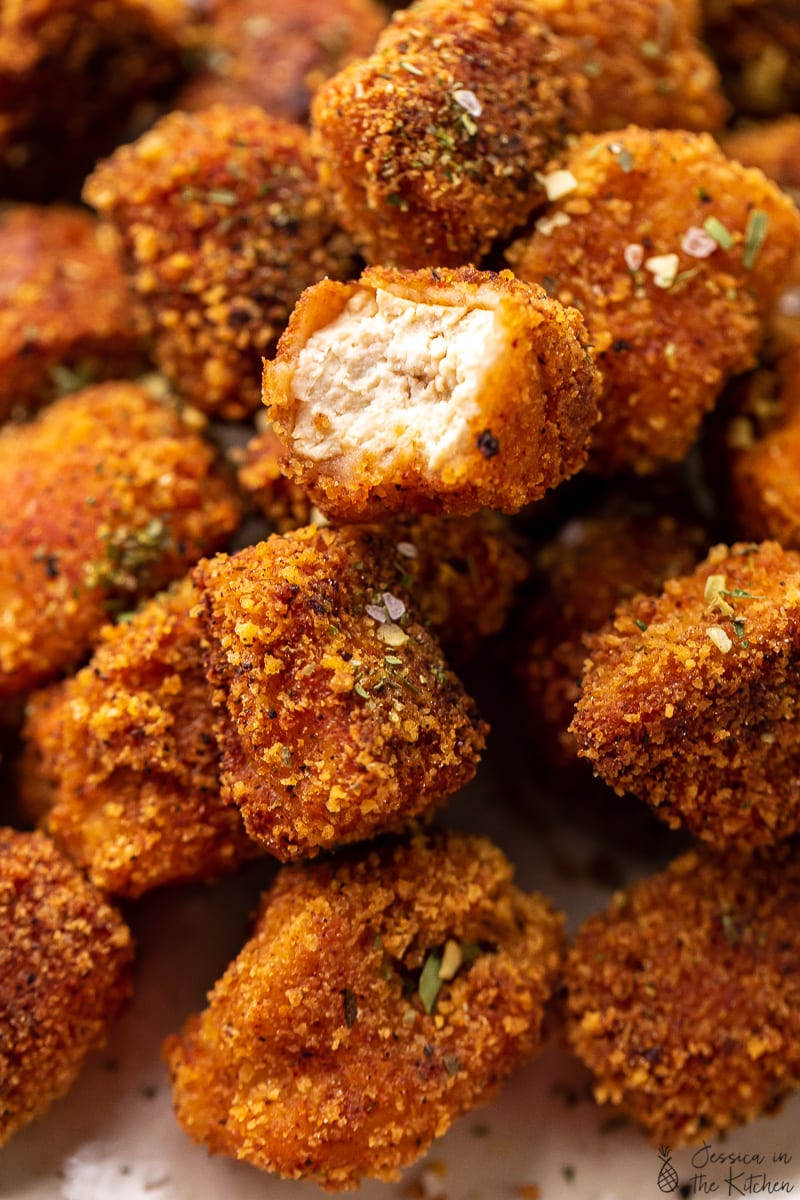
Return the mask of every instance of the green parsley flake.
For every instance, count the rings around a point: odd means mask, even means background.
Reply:
[[[456,1055],[450,1054],[446,1054],[444,1057],[444,1065],[449,1075],[455,1075],[459,1073],[461,1069],[461,1064],[460,1060]]]
[[[642,632],[648,631],[648,625],[644,622],[639,619],[634,618],[634,623],[637,628]]]
[[[718,218],[711,216],[704,223],[703,227],[706,233],[724,250],[729,250],[733,244],[733,237],[727,228]]]
[[[762,210],[754,209],[749,215],[745,233],[743,256],[743,266],[749,270],[753,268],[766,238],[768,227],[768,214]]]
[[[361,683],[356,683],[354,689],[357,695],[358,695],[364,699],[370,699],[370,694],[364,687]]]
[[[227,206],[232,206],[238,203],[238,197],[233,191],[226,189],[211,189],[207,194],[210,202]]]
[[[434,1011],[439,992],[443,982],[440,977],[439,972],[442,960],[441,950],[431,950],[428,955],[423,965],[419,981],[418,992],[426,1013],[430,1014]]]

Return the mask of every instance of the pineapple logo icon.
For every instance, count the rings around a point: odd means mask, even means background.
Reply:
[[[659,1150],[659,1157],[661,1160],[661,1165],[657,1179],[657,1186],[662,1193],[672,1193],[679,1187],[679,1179],[676,1171],[672,1164],[670,1154],[670,1147],[661,1146]]]

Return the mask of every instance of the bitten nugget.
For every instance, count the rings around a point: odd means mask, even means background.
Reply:
[[[83,657],[111,613],[134,607],[138,601],[182,575],[201,555],[214,550],[236,526],[240,505],[210,446],[169,407],[133,383],[105,383],[57,401],[28,425],[0,430],[0,695],[11,695],[45,682]]]
[[[800,26],[796,0],[703,0],[705,15],[704,35],[721,69],[724,85],[738,111],[769,116],[797,110],[800,105]]]
[[[682,824],[702,838],[720,844],[770,844],[800,831],[800,721],[798,717],[798,662],[800,658],[800,555],[767,542],[715,547],[693,574],[667,582],[660,597],[640,596],[618,610],[615,619],[587,640],[590,657],[583,677],[582,694],[572,726],[581,752],[600,776],[620,794],[626,790],[646,800],[673,828]]]
[[[587,921],[579,932],[566,966],[568,1038],[573,1049],[595,1075],[595,1095],[600,1102],[617,1105],[642,1125],[654,1141],[671,1146],[712,1139],[715,1134],[763,1114],[775,1112],[786,1094],[800,1085],[800,858],[796,841],[765,854],[691,852],[674,861],[664,872],[615,895],[608,911]]]
[[[287,121],[305,122],[309,114],[311,96],[321,83],[352,60],[370,53],[388,13],[374,0],[303,0],[302,6],[291,0],[214,0],[206,17],[202,66],[198,75],[179,93],[174,106],[189,111],[205,108],[214,103],[255,104],[274,116]]]
[[[695,437],[703,414],[711,409],[728,378],[753,366],[766,319],[779,296],[800,239],[800,216],[791,201],[759,172],[728,161],[708,135],[628,128],[613,135],[583,137],[550,175],[563,195],[537,223],[536,232],[511,248],[507,256],[521,278],[540,284],[563,303],[579,305],[591,334],[596,360],[603,373],[602,419],[593,436],[590,466],[606,474],[627,468],[647,474],[666,461],[682,459]]]
[[[217,105],[200,114],[170,113],[133,145],[120,147],[86,182],[84,197],[108,220],[117,232],[137,300],[137,316],[142,332],[152,339],[154,357],[179,394],[204,411],[233,419],[257,408],[262,355],[270,353],[303,288],[327,276],[346,278],[354,267],[350,240],[337,228],[318,182],[305,131],[272,118],[258,108]]]
[[[483,506],[515,511],[579,470],[585,461],[587,440],[598,415],[599,376],[592,363],[581,314],[551,301],[541,290],[519,283],[508,271],[499,275],[467,269],[408,272],[374,267],[365,270],[359,281],[345,285],[324,281],[303,295],[279,344],[276,360],[264,365],[264,400],[276,431],[289,449],[287,470],[326,514],[339,521],[380,519],[380,515],[399,511],[473,513]]]
[[[126,624],[106,627],[90,663],[73,678],[31,697],[24,734],[29,748],[23,786],[40,790],[42,779],[52,785],[52,801],[43,815],[47,830],[70,858],[87,871],[95,885],[118,895],[134,896],[163,883],[215,877],[260,852],[244,832],[239,811],[220,800],[219,757],[214,730],[214,713],[202,658],[202,633],[193,611],[199,597],[189,581],[149,603]]]
[[[5,828],[0,831],[0,1098],[0,1145],[6,1142],[16,1131],[45,1112],[73,1083],[89,1051],[105,1043],[111,1025],[131,993],[132,936],[119,915],[41,833],[23,834]]]
[[[146,363],[136,337],[126,281],[114,255],[101,242],[95,221],[79,208],[19,206],[0,213],[0,421],[16,411],[29,409],[66,390],[74,390],[73,382],[126,376]]]
[[[201,564],[193,573],[204,603],[210,682],[219,689],[223,796],[240,806],[248,833],[283,860],[401,827],[432,808],[473,777],[487,731],[458,679],[449,671],[438,646],[413,609],[388,546],[366,532],[310,527]]]
[[[254,936],[215,987],[205,1012],[190,1019],[182,1035],[165,1043],[178,1119],[192,1138],[218,1151],[292,1178],[310,1178],[328,1190],[352,1188],[364,1177],[393,1179],[460,1115],[490,1097],[501,1080],[542,1046],[544,1009],[557,983],[562,950],[562,921],[541,896],[524,894],[511,884],[511,865],[487,840],[450,834],[385,843],[367,854],[342,856],[319,865],[286,867],[264,899]]]
[[[551,32],[535,0],[467,0],[455,7],[449,0],[418,0],[405,11],[396,12],[370,58],[347,68],[319,89],[312,104],[312,123],[323,182],[331,189],[340,217],[369,262],[410,267],[478,262],[496,238],[507,237],[545,197],[535,175],[558,148],[569,130],[584,126],[587,82],[581,71],[582,50]]]

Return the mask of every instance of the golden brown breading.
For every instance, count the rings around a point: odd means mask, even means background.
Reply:
[[[47,200],[78,186],[98,154],[110,150],[137,100],[160,94],[181,72],[181,46],[190,11],[181,0],[20,0],[2,0],[0,20],[0,193]]]
[[[74,382],[126,376],[146,364],[137,342],[127,284],[115,257],[102,243],[96,223],[85,211],[63,207],[37,207],[24,205],[0,211],[0,421],[16,411],[31,408],[64,391],[74,389]]]
[[[603,502],[595,502],[570,520],[537,554],[533,590],[520,609],[522,626],[516,667],[528,709],[528,721],[541,753],[556,767],[574,763],[578,751],[574,737],[568,730],[580,692],[580,683],[586,652],[583,635],[601,628],[621,600],[643,591],[658,590],[667,579],[691,571],[707,547],[707,537],[699,522],[633,494],[611,493]]]
[[[595,131],[620,129],[634,114],[639,125],[650,128],[676,128],[701,131],[718,129],[724,122],[727,110],[715,64],[703,50],[698,39],[700,21],[699,0],[678,0],[678,4],[657,0],[538,0],[537,11],[557,35],[575,41],[581,50],[582,69],[589,81],[589,114],[583,128]]]
[[[487,731],[457,677],[449,671],[438,645],[417,617],[393,559],[392,547],[362,530],[309,527],[200,564],[193,573],[203,601],[210,681],[219,691],[223,798],[240,805],[248,833],[283,860],[403,827],[472,779]]]
[[[321,179],[331,189],[341,218],[369,262],[408,267],[455,265],[478,262],[496,238],[507,237],[545,197],[535,175],[561,145],[568,130],[582,127],[586,112],[586,79],[580,70],[583,54],[578,45],[557,37],[544,22],[535,0],[466,0],[455,7],[449,0],[418,0],[406,10],[395,13],[370,58],[350,66],[321,87],[311,104],[315,149],[321,160]]]
[[[702,838],[720,844],[770,844],[800,831],[798,676],[800,657],[800,555],[769,542],[715,547],[693,574],[668,581],[659,597],[640,596],[618,609],[615,618],[587,641],[590,656],[583,676],[582,694],[572,726],[581,754],[618,793],[628,790],[646,800],[673,828],[682,824]]]
[[[312,1179],[328,1190],[352,1189],[364,1177],[391,1179],[422,1154],[456,1117],[490,1097],[501,1080],[541,1046],[544,1009],[556,985],[562,950],[562,920],[541,896],[524,894],[511,884],[511,866],[488,840],[450,834],[411,838],[315,865],[284,868],[263,901],[255,934],[212,991],[208,1008],[165,1044],[178,1120],[196,1142],[288,1177]]]
[[[42,834],[1,829],[0,834],[0,1098],[0,1144],[42,1113],[72,1085],[88,1052],[105,1043],[111,1024],[129,997],[132,939],[120,916]]]
[[[215,103],[256,104],[273,116],[287,121],[306,122],[312,95],[322,82],[354,59],[369,54],[388,16],[384,8],[374,0],[290,0],[213,0],[204,33],[204,57],[201,72],[179,93],[174,106],[192,112]]]
[[[261,356],[271,351],[302,289],[327,275],[345,278],[353,269],[352,243],[335,225],[317,180],[305,130],[273,119],[258,108],[217,105],[203,113],[170,113],[132,145],[119,148],[87,181],[83,194],[116,229],[137,299],[137,315],[142,331],[152,338],[155,359],[181,395],[201,409],[225,417],[240,417],[258,407]]]
[[[268,423],[267,427],[255,434],[241,450],[234,449],[231,456],[236,465],[239,485],[261,511],[268,522],[277,532],[284,533],[311,523],[313,506],[305,489],[284,475],[281,465],[286,453],[285,446]]]
[[[276,360],[264,364],[264,400],[275,429],[289,449],[285,468],[328,516],[341,521],[373,520],[395,512],[472,513],[485,506],[515,511],[579,470],[585,461],[587,440],[598,415],[599,378],[588,349],[586,331],[579,313],[549,300],[543,291],[516,281],[510,272],[498,274],[466,268],[410,272],[373,267],[364,271],[359,281],[345,285],[325,281],[303,294],[279,343]]]
[[[796,201],[800,199],[800,115],[788,113],[776,120],[743,127],[728,133],[721,139],[721,145],[727,155],[747,166],[757,167],[791,194]]]
[[[771,116],[797,110],[800,105],[800,24],[796,0],[702,0],[705,11],[705,37],[720,66],[724,86],[737,109],[747,113]]]
[[[214,732],[215,718],[203,663],[200,626],[192,611],[199,599],[189,580],[168,594],[154,599],[127,623],[106,627],[90,663],[73,678],[33,696],[27,712],[28,771],[23,775],[23,788],[40,792],[42,779],[50,783],[53,797],[43,818],[47,829],[67,855],[87,872],[96,886],[119,895],[135,896],[164,883],[208,878],[236,868],[243,859],[256,856],[260,849],[245,835],[239,810],[220,801],[219,756]]]
[[[608,911],[585,922],[569,954],[566,973],[569,1042],[595,1076],[595,1095],[600,1102],[618,1105],[644,1127],[654,1141],[669,1145],[701,1141],[761,1114],[774,1113],[787,1093],[800,1084],[800,857],[796,840],[766,854],[703,851],[685,854],[658,875],[615,895]]]
[[[521,278],[542,284],[563,303],[579,305],[594,343],[596,360],[603,373],[602,419],[593,436],[590,466],[606,474],[627,468],[646,474],[663,462],[683,458],[696,434],[703,414],[711,408],[728,378],[753,366],[765,320],[779,296],[800,238],[800,216],[789,199],[759,172],[727,160],[709,136],[673,131],[649,131],[630,127],[611,136],[585,136],[557,164],[564,197],[549,208],[533,234],[510,249],[508,258]]]
[[[2,429],[0,438],[0,695],[11,695],[45,682],[83,657],[110,613],[132,606],[179,576],[205,552],[213,551],[236,526],[240,505],[210,446],[175,411],[133,383],[105,383],[55,402],[28,425]]]

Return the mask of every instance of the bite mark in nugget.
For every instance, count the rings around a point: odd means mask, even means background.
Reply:
[[[587,440],[598,415],[599,376],[591,360],[586,331],[579,313],[549,300],[541,289],[526,286],[507,272],[497,275],[468,268],[407,272],[369,267],[357,282],[344,285],[325,281],[304,293],[279,344],[277,358],[264,366],[264,399],[276,431],[289,448],[287,470],[327,515],[342,521],[379,519],[382,514],[402,511],[471,513],[484,506],[516,511],[580,469],[585,460]]]
[[[562,920],[540,896],[524,894],[511,884],[511,865],[487,840],[450,834],[385,843],[367,853],[343,855],[319,865],[286,867],[264,899],[254,935],[211,993],[209,1007],[165,1044],[178,1119],[191,1137],[214,1152],[227,1154],[290,1178],[310,1178],[330,1191],[356,1187],[362,1178],[394,1179],[462,1114],[490,1097],[502,1079],[542,1046],[544,1009],[556,985],[562,951]]]
[[[399,828],[434,807],[472,778],[487,732],[458,679],[448,669],[438,646],[416,614],[387,544],[366,532],[309,528],[200,564],[193,574],[204,603],[210,681],[219,690],[223,796],[240,806],[248,833],[283,860]]]

